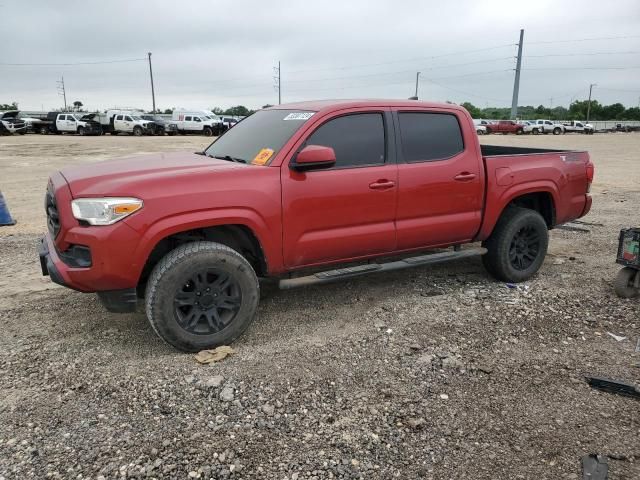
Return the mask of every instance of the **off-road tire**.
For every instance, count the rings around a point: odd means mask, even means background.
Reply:
[[[136,136],[142,136],[143,132],[142,128],[139,126],[135,126],[133,129],[133,135]]]
[[[219,243],[198,241],[182,245],[171,251],[155,266],[148,280],[145,298],[146,313],[152,327],[158,336],[171,346],[186,352],[194,352],[232,343],[247,329],[255,317],[260,296],[260,288],[256,274],[249,262],[235,250]],[[176,295],[184,284],[186,278],[190,278],[194,272],[203,269],[214,269],[222,271],[230,276],[239,288],[241,297],[239,309],[228,325],[215,333],[199,334],[189,332],[178,323],[178,315],[174,301]]]
[[[498,280],[517,283],[525,281],[532,277],[540,268],[546,255],[548,244],[548,229],[545,221],[539,213],[533,210],[519,207],[508,207],[506,211],[502,214],[489,238],[481,244],[489,251],[481,258],[488,273]],[[532,258],[530,264],[523,268],[517,268],[511,259],[511,255],[515,250],[514,244],[517,235],[519,236],[528,231],[537,236],[537,245],[535,254],[528,253]]]
[[[640,289],[635,287],[633,284],[636,275],[640,275],[640,272],[630,267],[623,267],[618,273],[614,281],[614,288],[616,295],[622,298],[632,298],[640,296]]]

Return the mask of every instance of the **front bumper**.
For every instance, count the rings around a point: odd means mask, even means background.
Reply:
[[[49,276],[54,283],[79,291],[84,291],[74,281],[57,251],[48,233],[41,240],[38,250],[39,258],[43,276]],[[116,313],[130,313],[136,310],[138,298],[136,288],[125,288],[121,289],[100,291],[97,292],[98,296],[102,303],[108,311]]]

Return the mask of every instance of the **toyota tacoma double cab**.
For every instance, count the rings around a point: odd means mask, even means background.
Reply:
[[[234,342],[257,316],[261,278],[275,278],[283,289],[478,256],[494,279],[519,283],[532,277],[542,265],[547,250],[549,229],[587,214],[591,206],[589,191],[595,170],[587,152],[480,145],[471,116],[461,107],[449,104],[389,100],[385,101],[318,101],[268,107],[244,119],[201,152],[167,153],[133,157],[62,169],[50,177],[44,198],[48,227],[39,252],[43,272],[55,282],[82,292],[96,292],[108,311],[132,312],[141,298],[154,331],[169,344],[186,352]]]

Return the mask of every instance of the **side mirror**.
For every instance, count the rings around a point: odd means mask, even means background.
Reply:
[[[290,166],[291,169],[298,171],[304,171],[329,168],[335,165],[336,161],[335,151],[330,147],[314,145],[309,145],[299,152]]]

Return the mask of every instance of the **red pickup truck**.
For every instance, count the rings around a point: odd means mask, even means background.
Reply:
[[[179,350],[192,351],[232,342],[249,326],[258,308],[260,277],[278,278],[281,289],[329,281],[479,255],[490,274],[501,281],[518,282],[528,279],[540,268],[547,250],[548,229],[587,214],[591,206],[589,190],[595,170],[586,152],[480,145],[469,112],[455,105],[404,101],[319,101],[271,107],[245,118],[202,152],[145,155],[64,169],[50,177],[45,200],[48,228],[40,248],[41,269],[55,282],[83,292],[96,292],[108,310],[118,312],[134,311],[138,299],[144,298],[147,317],[158,335]]]
[[[523,125],[517,123],[511,120],[502,120],[490,124],[486,126],[486,134],[496,133],[500,133],[504,134],[513,133],[520,135],[524,133]]]

